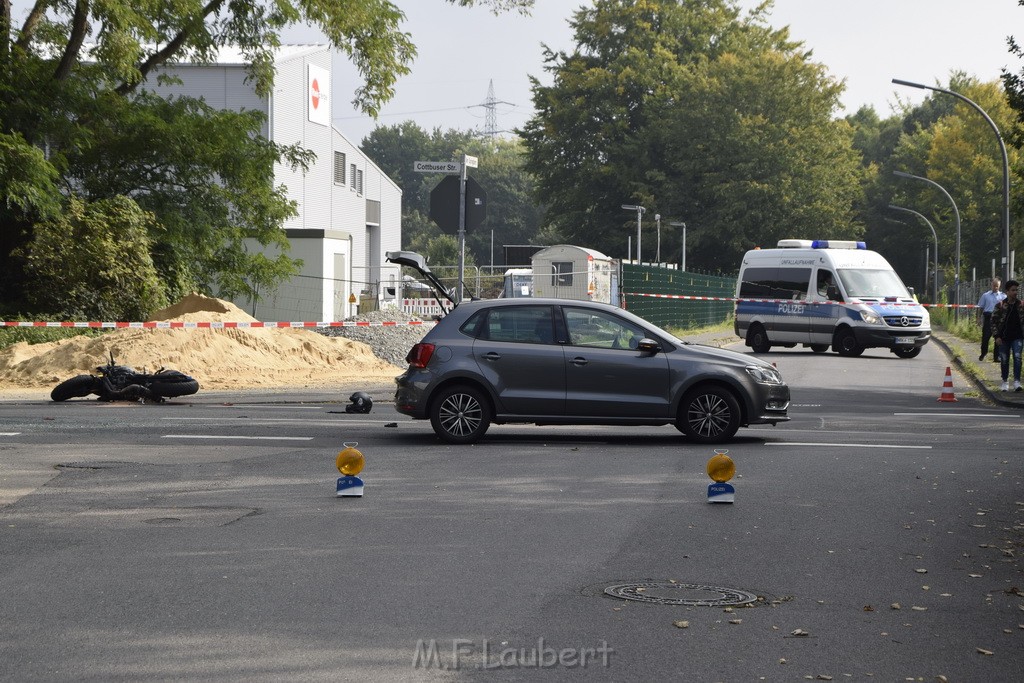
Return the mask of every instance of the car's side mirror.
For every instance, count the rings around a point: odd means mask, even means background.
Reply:
[[[661,345],[655,340],[648,338],[643,338],[638,342],[637,349],[644,353],[656,353],[661,351]]]

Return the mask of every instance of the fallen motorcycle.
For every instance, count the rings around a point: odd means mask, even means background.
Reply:
[[[128,366],[116,365],[112,351],[107,365],[96,367],[96,374],[85,374],[74,377],[58,384],[51,392],[51,399],[56,402],[96,394],[99,401],[119,401],[117,400],[162,402],[167,398],[195,394],[199,388],[198,381],[182,372],[162,368],[154,373],[139,372]]]

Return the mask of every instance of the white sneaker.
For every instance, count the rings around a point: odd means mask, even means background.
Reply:
[[[1014,381],[1013,388],[1014,391],[1017,392],[1021,391],[1022,389],[1020,381]]]
[[[1004,381],[1003,381],[1000,387],[1000,391],[1005,392],[1009,390],[1008,382]]]

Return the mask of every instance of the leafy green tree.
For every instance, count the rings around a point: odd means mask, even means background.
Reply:
[[[564,240],[600,250],[614,256],[623,255],[634,222],[621,204],[641,204],[649,210],[643,225],[653,226],[653,213],[688,224],[688,266],[733,271],[744,249],[796,235],[847,237],[861,232],[852,215],[861,176],[849,124],[832,119],[842,88],[783,30],[774,30],[765,23],[766,4],[744,16],[734,0],[672,1],[595,0],[593,7],[577,11],[572,22],[577,48],[571,53],[546,51],[547,68],[554,80],[549,87],[533,81],[533,98],[537,113],[522,130],[531,169],[537,174],[539,196],[548,206],[546,230]],[[681,236],[666,229],[662,237],[663,252],[677,252]],[[647,238],[644,259],[652,258],[654,240]]]
[[[29,302],[36,310],[67,317],[84,316],[88,319],[117,320],[145,319],[152,311],[166,305],[165,288],[150,257],[150,232],[157,227],[154,216],[142,210],[130,199],[121,196],[89,203],[72,196],[64,214],[38,224],[31,241],[24,250],[30,276]]]
[[[271,187],[273,162],[307,164],[312,156],[298,148],[273,145],[257,136],[261,123],[254,114],[221,113],[186,97],[166,103],[144,93],[144,83],[162,68],[183,60],[207,64],[221,47],[236,46],[250,62],[250,76],[258,93],[267,94],[273,81],[273,50],[280,45],[281,30],[298,23],[320,28],[334,46],[349,56],[363,77],[354,94],[354,104],[372,115],[393,95],[395,81],[408,71],[416,52],[409,35],[401,30],[402,11],[390,0],[281,0],[270,4],[253,0],[178,0],[173,3],[128,3],[123,0],[63,2],[36,0],[19,27],[14,25],[9,2],[0,4],[0,130],[6,136],[0,148],[3,159],[0,214],[0,306],[15,311],[28,304],[22,254],[47,210],[57,187],[61,201],[101,202],[127,196],[156,216],[149,226],[154,262],[173,293],[196,287],[223,295],[248,293],[295,270],[286,254],[274,260],[247,253],[243,245],[247,239],[282,248],[287,246],[278,229],[294,209],[280,188]],[[529,10],[534,0],[445,0],[462,6],[487,5],[494,11]],[[45,158],[26,156],[27,146],[48,150]]]
[[[928,183],[894,176],[896,170],[933,180],[946,190],[956,204],[961,220],[961,280],[969,279],[973,269],[983,277],[990,273],[992,258],[1000,258],[1002,229],[1002,157],[990,127],[972,107],[943,93],[928,97],[919,106],[907,106],[879,126],[901,132],[894,142],[890,133],[874,152],[865,155],[865,162],[874,172],[865,185],[866,200],[860,209],[861,219],[869,226],[865,236],[871,248],[882,251],[909,284],[925,285],[924,249],[934,249],[932,233],[921,220],[887,209],[891,203],[922,213],[932,223],[939,240],[941,283],[951,284],[956,276],[956,223],[953,208],[948,198]],[[998,83],[983,83],[961,72],[954,72],[944,88],[963,94],[983,108],[1002,130],[1012,135],[1016,124],[1005,94]],[[1010,146],[1011,186],[1016,186],[1021,164],[1019,151]],[[862,117],[854,121],[859,141],[868,138],[872,122]],[[1011,212],[1019,216],[1019,207],[1011,204]],[[1010,248],[1019,249],[1021,245],[1015,240]]]
[[[435,129],[430,135],[410,120],[396,126],[376,128],[363,142],[361,147],[403,190],[403,239],[405,248],[417,250],[444,234],[429,218],[430,194],[444,176],[416,173],[412,168],[416,160],[459,160],[463,153],[478,157],[479,165],[469,173],[487,193],[487,218],[482,227],[467,234],[467,250],[476,264],[491,264],[491,231],[496,250],[502,245],[530,242],[538,231],[543,211],[536,201],[534,179],[525,169],[524,151],[519,140],[476,140],[470,132]]]

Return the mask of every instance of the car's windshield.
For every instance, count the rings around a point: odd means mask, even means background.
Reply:
[[[896,297],[910,298],[909,292],[894,271],[881,269],[839,269],[838,274],[847,295],[851,297],[866,297],[873,298]]]

